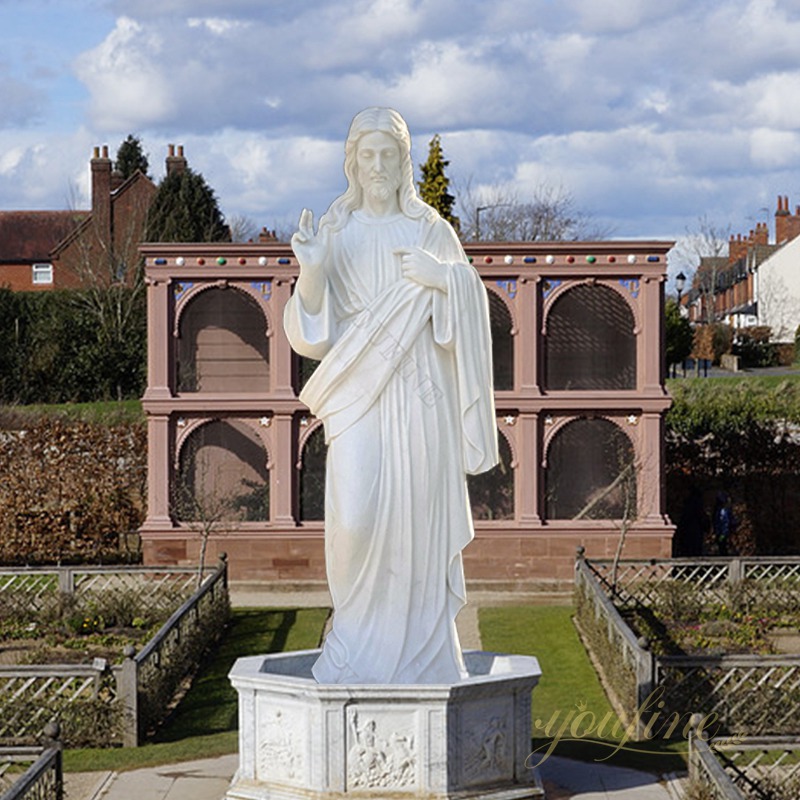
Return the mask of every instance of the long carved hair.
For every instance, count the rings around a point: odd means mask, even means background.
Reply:
[[[357,147],[362,136],[377,131],[389,134],[397,141],[400,152],[401,164],[401,182],[398,191],[398,203],[403,214],[414,219],[426,218],[433,219],[437,212],[420,198],[415,190],[413,178],[413,166],[410,153],[411,143],[409,130],[402,116],[391,108],[371,107],[360,112],[353,118],[345,144],[345,154],[344,171],[349,183],[346,191],[335,200],[320,220],[320,227],[327,226],[333,231],[341,229],[346,223],[351,213],[361,207],[363,200],[363,190],[357,179]]]

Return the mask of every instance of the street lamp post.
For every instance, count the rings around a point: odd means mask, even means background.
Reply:
[[[677,291],[678,305],[680,311],[681,299],[686,280],[685,274],[681,271],[676,275],[675,282],[676,287]]]

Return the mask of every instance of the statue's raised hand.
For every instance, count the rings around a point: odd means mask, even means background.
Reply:
[[[314,313],[320,309],[325,283],[324,264],[327,253],[327,236],[322,232],[314,232],[313,212],[308,209],[302,209],[297,232],[292,236],[291,245],[300,266],[300,275],[298,279],[297,289],[308,311]]]

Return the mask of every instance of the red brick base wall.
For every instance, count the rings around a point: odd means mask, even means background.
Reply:
[[[612,529],[592,531],[546,530],[535,531],[478,530],[474,539],[464,552],[465,573],[469,581],[530,582],[571,581],[577,548],[582,545],[590,559],[606,559],[615,557],[619,540],[619,531]],[[324,543],[322,530],[301,532],[219,534],[209,540],[206,557],[207,563],[213,563],[223,551],[227,553],[231,579],[238,581],[265,581],[304,582],[325,580]],[[199,559],[200,541],[198,534],[193,532],[164,531],[142,533],[144,562],[151,565],[195,565]],[[671,556],[672,526],[628,531],[622,558],[667,558]]]

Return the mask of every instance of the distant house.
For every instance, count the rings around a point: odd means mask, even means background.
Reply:
[[[0,286],[17,291],[32,290],[46,290],[75,285],[74,276],[55,272],[53,260],[53,253],[61,242],[74,231],[78,224],[88,216],[88,212],[58,211],[0,211]]]
[[[789,210],[788,196],[779,196],[775,216],[775,242],[770,244],[768,223],[759,223],[745,236],[739,234],[730,238],[727,256],[703,257],[698,265],[691,289],[684,298],[691,321],[701,323],[712,321],[723,322],[738,328],[758,325],[772,328],[771,340],[777,342],[793,342],[795,330],[800,323],[800,232],[800,205],[792,214]]]
[[[157,190],[153,181],[140,171],[125,179],[113,169],[107,146],[95,147],[91,162],[91,210],[45,211],[0,211],[0,286],[16,291],[47,290],[126,282],[139,260],[138,247],[141,241],[148,210]],[[187,165],[182,146],[170,145],[166,162],[167,173],[184,170]]]
[[[771,341],[785,343],[794,342],[795,333],[800,323],[800,238],[794,238],[778,249],[759,265],[756,275],[755,297],[757,309],[758,324],[771,328]]]

